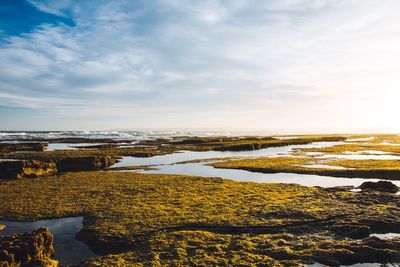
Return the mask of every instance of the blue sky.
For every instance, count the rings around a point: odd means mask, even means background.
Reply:
[[[57,1],[24,0],[0,0],[0,130],[96,130],[126,128],[200,128],[269,129],[330,129],[334,130],[384,128],[400,129],[397,118],[400,113],[400,74],[400,0],[284,0],[180,1],[170,0],[136,1],[61,0]]]

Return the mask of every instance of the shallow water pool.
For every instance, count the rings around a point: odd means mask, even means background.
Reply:
[[[292,156],[291,153],[294,149],[303,148],[320,148],[343,144],[343,142],[317,142],[312,144],[302,145],[295,145],[280,147],[274,147],[257,150],[232,152],[209,151],[201,152],[185,151],[183,152],[145,158],[131,157],[124,157],[116,164],[112,167],[145,166],[151,166],[157,168],[154,170],[131,170],[137,172],[159,174],[175,174],[190,175],[208,177],[217,177],[246,182],[279,183],[294,183],[306,186],[332,187],[337,186],[358,186],[367,181],[377,181],[381,179],[347,178],[343,178],[305,174],[285,173],[263,173],[234,169],[221,169],[210,166],[205,162],[195,163],[176,164],[186,161],[213,159],[217,158],[220,159],[230,157],[252,157],[267,156],[271,157],[286,156]],[[400,186],[400,181],[391,181],[397,185]],[[372,156],[370,155],[361,155],[364,156]]]
[[[0,235],[16,234],[21,233],[30,232],[41,227],[48,228],[54,236],[54,243],[55,253],[54,258],[63,264],[75,264],[80,262],[80,261],[99,256],[90,250],[90,248],[85,243],[80,241],[75,238],[76,233],[82,229],[82,225],[83,217],[69,217],[67,218],[53,219],[47,220],[43,220],[28,222],[0,221],[1,224],[6,226],[5,230],[0,231]]]

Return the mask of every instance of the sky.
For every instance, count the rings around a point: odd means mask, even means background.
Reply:
[[[0,130],[91,130],[156,128],[161,129],[328,129],[332,131],[382,129],[400,130],[400,15],[400,0],[203,0],[199,1],[155,0],[150,1],[108,0],[0,0]]]

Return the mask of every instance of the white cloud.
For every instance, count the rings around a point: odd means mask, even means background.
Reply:
[[[12,37],[0,47],[0,99],[4,100],[2,105],[10,107],[18,106],[34,109],[48,108],[61,114],[69,105],[75,107],[63,116],[78,114],[95,117],[102,113],[127,116],[135,113],[135,121],[126,120],[127,125],[117,125],[122,128],[149,126],[148,119],[153,119],[152,125],[159,128],[161,123],[183,127],[207,127],[209,116],[213,116],[211,124],[223,127],[286,127],[306,125],[317,127],[348,127],[356,124],[360,127],[389,126],[400,111],[399,107],[392,107],[388,112],[386,98],[398,98],[400,53],[400,19],[396,13],[400,5],[399,1],[350,0],[220,1],[153,1],[140,4],[132,1],[49,1],[29,1],[45,12],[72,18],[76,23],[76,27],[45,25],[20,37]],[[117,127],[111,121],[105,121],[105,128]]]

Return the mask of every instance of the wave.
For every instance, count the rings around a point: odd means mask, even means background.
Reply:
[[[162,138],[169,139],[174,137],[191,136],[241,136],[254,134],[254,132],[223,131],[161,131],[150,130],[148,131],[121,131],[114,130],[110,131],[39,131],[6,131],[0,132],[0,141],[23,140],[46,139],[69,138],[86,138],[95,139],[108,138],[118,140],[127,140],[136,141]],[[257,135],[265,135],[258,131]]]

